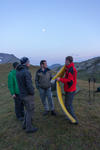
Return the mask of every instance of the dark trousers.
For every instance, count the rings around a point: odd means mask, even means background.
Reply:
[[[23,100],[22,102],[18,94],[17,93],[15,99],[14,97],[15,105],[15,113],[17,118],[25,117],[24,116],[24,107]]]
[[[65,106],[68,111],[73,117],[74,119],[75,117],[76,122],[77,120],[76,116],[74,112],[73,105],[72,105],[75,93],[76,92],[65,92]]]
[[[26,129],[27,130],[31,130],[32,128],[32,120],[34,112],[34,96],[28,95],[30,96],[27,96],[23,98],[25,109],[26,109],[24,122],[24,126]]]

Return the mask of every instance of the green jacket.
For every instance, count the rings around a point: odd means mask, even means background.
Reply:
[[[11,95],[18,94],[19,94],[19,90],[16,78],[16,70],[14,70],[10,71],[10,73],[8,75],[8,88],[10,91]]]

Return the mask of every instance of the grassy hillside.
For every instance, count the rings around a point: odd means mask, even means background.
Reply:
[[[79,78],[77,79],[81,79],[87,81],[88,81],[88,78],[95,78],[97,83],[100,83],[100,72],[90,73],[86,73],[86,71],[78,71],[77,77]]]
[[[47,116],[48,117],[43,117],[42,115],[43,111],[43,107],[40,100],[38,91],[36,89],[35,94],[35,108],[34,119],[33,124],[39,128],[39,132],[32,134],[26,134],[22,128],[21,122],[17,121],[15,117],[14,109],[14,105],[12,97],[11,97],[7,88],[7,75],[11,68],[11,65],[0,65],[0,150],[88,150],[100,150],[100,96],[99,92],[96,96],[95,101],[91,99],[91,105],[88,96],[88,85],[87,81],[78,80],[78,83],[81,89],[81,92],[77,95],[75,97],[74,104],[75,112],[79,120],[79,124],[78,126],[72,125],[66,120],[57,100],[57,98],[54,98],[55,108],[57,112],[57,117]],[[34,76],[37,69],[37,67],[31,67],[31,70],[33,78],[33,84],[34,82]],[[100,84],[96,84],[96,88],[98,85]],[[92,93],[92,87],[91,89],[91,95]]]

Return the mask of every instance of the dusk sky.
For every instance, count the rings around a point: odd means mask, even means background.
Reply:
[[[71,55],[73,56],[75,61],[80,61],[88,59],[93,57],[100,56],[100,0],[0,0],[0,53],[6,53],[13,54],[20,58],[26,56],[30,58],[32,64],[38,65],[41,59],[46,59],[49,65],[57,63],[64,64],[64,60],[66,56]]]

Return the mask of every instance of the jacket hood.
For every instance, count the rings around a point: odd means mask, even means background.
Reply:
[[[19,66],[18,64],[17,70],[19,71],[23,69],[27,69],[29,68],[25,65],[20,64]]]
[[[74,63],[73,62],[68,65],[66,65],[66,69],[68,69],[72,67],[74,67]]]

